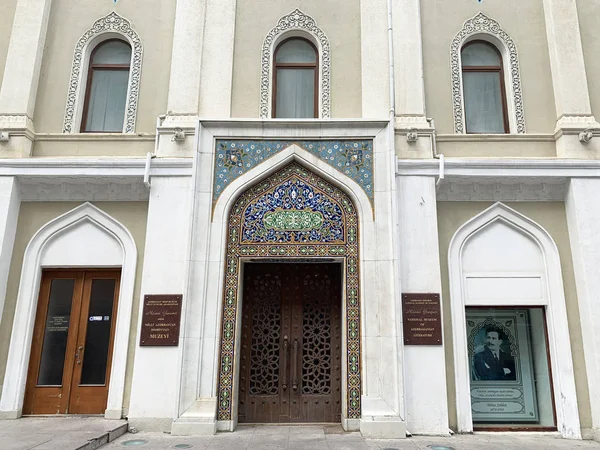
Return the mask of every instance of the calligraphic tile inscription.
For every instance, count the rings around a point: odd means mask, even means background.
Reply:
[[[440,300],[440,295],[435,293],[421,293],[417,294],[413,293],[403,293],[402,298],[404,341],[405,345],[442,345],[442,330]]]
[[[140,346],[178,346],[180,326],[182,299],[182,295],[145,295],[144,298],[142,324],[140,336]]]

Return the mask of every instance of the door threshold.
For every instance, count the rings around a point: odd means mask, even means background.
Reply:
[[[301,423],[295,422],[288,423],[238,423],[238,426],[264,426],[266,427],[271,426],[275,427],[280,426],[313,426],[311,427],[318,426],[326,427],[337,426],[341,426],[341,422],[299,422]]]
[[[80,418],[105,418],[104,414],[24,414],[20,417],[27,418],[75,418],[73,419]]]

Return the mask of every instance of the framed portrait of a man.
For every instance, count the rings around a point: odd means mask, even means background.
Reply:
[[[539,423],[532,361],[528,311],[524,309],[489,309],[467,308],[466,313],[468,350],[471,378],[471,406],[474,423]]]

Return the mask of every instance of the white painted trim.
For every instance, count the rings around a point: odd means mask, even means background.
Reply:
[[[445,158],[445,177],[462,176],[469,176],[492,177],[501,179],[511,177],[547,177],[551,178],[560,177],[600,177],[600,161],[596,160],[556,159],[515,159],[493,158],[478,159],[462,158]],[[398,159],[396,166],[396,176],[411,175],[437,176],[439,172],[439,161],[435,160],[403,159]]]
[[[545,306],[548,329],[548,339],[553,381],[557,427],[564,438],[581,439],[581,435],[567,317],[559,254],[555,243],[546,230],[538,224],[516,211],[503,204],[498,202],[471,219],[457,230],[450,243],[448,257],[450,286],[453,347],[456,390],[456,402],[458,431],[464,433],[473,432],[473,427],[470,400],[470,375],[467,351],[465,312],[465,292],[462,262],[462,252],[468,240],[495,222],[499,221],[513,228],[531,240],[539,247],[545,262],[544,277],[546,297],[540,306]],[[514,304],[500,304],[496,306],[514,306]]]
[[[137,251],[134,239],[125,226],[95,206],[90,203],[85,203],[46,223],[32,238],[25,251],[17,300],[14,321],[0,406],[0,415],[15,417],[19,417],[22,411],[37,303],[42,270],[42,255],[50,243],[61,234],[68,233],[70,228],[83,222],[91,223],[117,241],[122,248],[123,256],[121,267],[121,276],[111,372],[107,406],[105,418],[121,418],[122,413],[126,366],[137,258]]]
[[[61,176],[70,177],[105,177],[109,178],[120,177],[139,177],[143,179],[146,162],[145,156],[138,158],[34,158],[12,159],[0,159],[0,176],[38,176],[57,177]],[[150,176],[192,176],[193,159],[189,158],[173,158],[165,159],[155,158],[150,171]]]

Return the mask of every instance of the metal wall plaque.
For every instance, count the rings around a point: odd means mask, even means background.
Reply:
[[[145,295],[144,298],[142,323],[140,337],[140,346],[178,346],[181,314],[182,295]]]
[[[440,300],[440,295],[433,293],[411,294],[402,294],[404,345],[442,345],[442,330]]]

